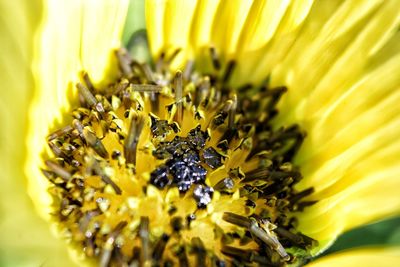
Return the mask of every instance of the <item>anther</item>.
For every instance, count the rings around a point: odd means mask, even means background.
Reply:
[[[80,121],[76,119],[72,122],[74,128],[77,130],[79,135],[82,140],[85,140],[84,133],[83,131],[84,127]]]
[[[206,250],[203,243],[200,238],[196,237],[192,238],[192,245],[193,251],[196,255],[197,259],[196,264],[197,262],[196,266],[201,267],[205,267],[206,251]]]
[[[130,87],[131,87],[133,91],[142,92],[151,92],[149,93],[157,92],[161,92],[161,91],[163,87],[159,85],[147,84],[131,84]]]
[[[169,66],[178,55],[182,50],[181,48],[178,48],[174,50],[174,51],[168,59],[167,62],[167,63]]]
[[[182,73],[181,71],[177,71],[174,78],[174,82],[175,98],[177,108],[176,115],[176,121],[180,124],[181,124],[183,117],[183,105],[182,101],[183,93],[183,86]]]
[[[249,229],[252,234],[257,237],[272,248],[281,256],[284,261],[289,261],[290,257],[287,253],[282,245],[275,236],[265,229],[260,228],[257,224],[256,222],[252,221],[250,226]]]
[[[217,184],[213,186],[214,189],[218,191],[228,191],[232,190],[234,186],[234,180],[228,177],[227,178],[221,179]]]
[[[114,244],[117,237],[125,226],[127,225],[127,222],[123,221],[124,222],[121,222],[117,225],[112,233],[110,233],[103,248],[102,254],[100,257],[100,262],[99,266],[102,267],[108,267],[111,257],[112,252],[114,248]]]
[[[136,159],[137,147],[139,140],[140,134],[144,125],[144,119],[142,115],[136,115],[136,114],[132,116],[132,118],[131,123],[128,135],[125,141],[124,148],[124,153],[126,160],[127,163],[132,163],[136,166]]]
[[[221,63],[218,56],[215,48],[214,47],[210,47],[210,53],[212,64],[215,70],[217,70],[217,71],[221,69]]]
[[[233,129],[235,124],[234,125],[235,116],[237,105],[237,98],[236,93],[234,96],[233,94],[232,103],[230,107],[229,106],[228,121],[228,127],[229,129]]]
[[[152,256],[154,261],[159,262],[162,258],[165,248],[170,237],[169,235],[165,234],[163,234],[156,244],[154,248]]]
[[[48,142],[49,147],[50,147],[54,154],[55,155],[58,157],[65,158],[65,159],[69,157],[55,144],[51,142]]]
[[[307,196],[308,196],[314,192],[314,188],[308,188],[296,194],[292,197],[291,197],[289,201],[292,203],[296,203],[301,199]]]
[[[104,158],[108,158],[109,155],[107,151],[101,141],[95,134],[88,130],[89,129],[84,128],[83,130],[83,134],[84,138],[88,145],[92,147],[96,152],[99,155]]]
[[[103,105],[99,102],[97,100],[93,95],[88,88],[81,83],[77,83],[76,86],[78,88],[79,92],[85,100],[88,105],[88,106],[93,107],[102,115],[103,115],[105,111]]]
[[[242,261],[247,262],[251,262],[251,252],[248,250],[246,250],[238,248],[231,246],[224,246],[221,248],[221,252],[224,254],[234,258],[239,259]],[[244,264],[239,265],[242,266],[244,266]]]
[[[48,136],[48,141],[51,141],[57,138],[64,136],[66,134],[70,133],[73,129],[74,128],[70,125],[68,125],[52,133]]]
[[[128,77],[131,77],[133,73],[130,64],[131,64],[130,60],[124,55],[128,52],[124,49],[118,49],[115,53],[117,57],[119,64],[119,66],[123,74]]]
[[[241,227],[248,228],[251,226],[251,222],[250,219],[246,218],[246,217],[229,212],[224,212],[222,219],[228,222],[236,225]]]
[[[157,73],[163,73],[165,66],[165,52],[161,52],[161,53],[157,60],[155,64],[155,69]]]
[[[56,163],[49,160],[46,160],[45,163],[46,166],[59,177],[66,181],[66,182],[70,180],[72,176],[70,172]]]
[[[96,89],[95,88],[87,72],[83,72],[82,76],[83,80],[87,87],[92,93],[95,92]]]
[[[147,217],[141,217],[140,220],[139,231],[139,235],[141,242],[141,266],[145,266],[145,264],[148,264],[151,259],[150,254],[150,249],[149,230],[149,218]]]
[[[131,64],[132,68],[138,70],[140,73],[140,75],[143,75],[146,79],[148,83],[154,83],[154,80],[153,73],[149,65],[150,64],[144,63],[143,64],[135,60],[133,60]]]
[[[235,67],[236,66],[236,62],[234,60],[230,60],[232,61],[229,61],[225,69],[225,71],[222,78],[222,81],[224,84],[228,82],[232,75]]]
[[[149,83],[153,83],[154,81],[154,76],[153,72],[150,67],[149,64],[145,63],[139,65],[143,68],[142,69],[144,74],[146,78]]]
[[[118,186],[103,170],[96,159],[92,158],[92,167],[95,173],[100,176],[104,183],[109,184],[113,189],[117,195],[119,195],[123,192],[122,191]]]
[[[194,60],[188,60],[185,66],[183,74],[183,78],[185,81],[189,81],[190,79],[191,74],[193,73],[194,65]]]

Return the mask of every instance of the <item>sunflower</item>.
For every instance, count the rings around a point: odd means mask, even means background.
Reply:
[[[146,1],[146,24],[154,66],[136,62],[124,50],[118,50],[129,2],[70,1],[62,3],[50,0],[42,2],[28,1],[20,3],[1,1],[2,19],[1,30],[6,38],[2,43],[3,57],[2,120],[5,126],[0,136],[2,171],[1,266],[71,266],[78,259],[90,263],[95,257],[103,267],[126,256],[133,258],[138,253],[141,260],[147,255],[159,259],[163,253],[173,262],[188,253],[190,262],[194,259],[221,264],[226,261],[266,264],[301,263],[326,249],[343,231],[400,213],[398,144],[399,54],[399,1]],[[392,266],[399,262],[399,249],[393,248],[353,251],[327,257],[312,263],[316,266],[350,265],[355,262]],[[51,223],[58,238],[54,238],[38,215]],[[95,216],[105,227],[89,226]],[[59,239],[68,239],[71,257],[67,256],[65,242]],[[86,207],[75,204],[82,199],[88,199]],[[218,236],[224,245],[215,245]],[[90,231],[80,232],[82,224]],[[121,179],[114,181],[115,171]],[[187,179],[186,170],[193,174]]]

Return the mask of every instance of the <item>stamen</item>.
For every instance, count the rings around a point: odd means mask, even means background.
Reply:
[[[117,195],[119,195],[123,192],[122,191],[115,182],[110,179],[110,178],[103,170],[96,159],[91,159],[92,161],[92,167],[95,173],[100,176],[104,183],[109,184],[113,189]]]
[[[142,92],[149,92],[153,93],[159,92],[161,91],[163,87],[159,85],[145,84],[131,84],[130,87],[131,87],[133,91]]]
[[[120,222],[116,227],[112,233],[108,237],[104,247],[103,248],[102,254],[100,258],[100,264],[98,264],[102,267],[106,267],[110,265],[109,264],[111,257],[112,252],[114,248],[114,246],[115,240],[121,231],[127,224],[127,222]]]
[[[95,88],[87,72],[83,72],[83,73],[82,77],[86,85],[90,92],[95,92],[96,89]]]
[[[220,192],[224,192],[232,190],[234,186],[234,180],[228,177],[221,180],[214,186],[214,189],[220,191]]]
[[[153,259],[155,262],[159,262],[162,258],[162,256],[168,241],[170,239],[169,235],[165,234],[163,234],[155,246],[153,253]]]
[[[101,141],[95,134],[88,130],[89,129],[84,128],[83,130],[83,134],[84,138],[88,145],[92,147],[95,150],[98,155],[104,158],[108,158],[109,155]]]
[[[181,124],[183,117],[183,105],[182,101],[183,91],[183,86],[182,73],[181,71],[177,71],[175,75],[174,80],[175,97],[177,109],[176,114],[176,121],[180,124]]]
[[[48,141],[51,141],[57,138],[61,137],[66,134],[70,133],[73,129],[74,128],[70,125],[68,125],[52,133],[48,136]]]
[[[236,93],[233,97],[231,106],[229,107],[228,120],[228,127],[229,129],[233,129],[234,128],[234,124],[235,116],[237,105],[237,98]]]
[[[75,119],[72,123],[74,128],[77,130],[79,135],[82,140],[85,140],[84,134],[84,130],[83,132],[84,127],[81,123],[80,121]]]
[[[175,50],[171,55],[167,61],[167,64],[170,65],[177,56],[182,50],[183,49],[179,48]]]
[[[241,227],[248,228],[250,232],[268,245],[279,253],[279,254],[285,261],[289,260],[290,256],[286,252],[285,250],[276,237],[269,232],[269,230],[262,229],[258,226],[256,222],[242,216],[228,212],[223,213],[223,220],[239,226]]]
[[[250,219],[246,218],[246,217],[229,212],[224,212],[223,217],[222,219],[228,222],[236,225],[242,227],[248,228],[251,226],[251,222]]]
[[[144,74],[148,82],[150,83],[154,82],[154,76],[152,71],[149,65],[150,64],[144,63],[139,65],[143,68],[142,69]]]
[[[179,262],[179,266],[182,267],[189,267],[189,261],[187,256],[185,247],[184,246],[180,246],[178,250],[176,254],[176,255],[178,258]]]
[[[277,251],[279,255],[283,258],[284,261],[289,261],[290,257],[286,252],[284,248],[275,236],[273,235],[268,231],[257,226],[256,222],[252,222],[250,227],[249,228],[250,232],[254,235],[260,239],[272,248]]]
[[[125,142],[124,151],[125,158],[127,163],[132,163],[136,166],[136,159],[137,147],[140,135],[141,132],[144,125],[144,118],[140,115],[133,115],[132,118],[129,132]]]
[[[183,79],[187,81],[189,81],[190,77],[193,72],[194,66],[194,61],[192,60],[188,60],[184,69],[183,75]]]
[[[197,259],[196,264],[196,266],[201,267],[205,267],[206,251],[204,247],[204,245],[200,238],[196,237],[192,239],[192,247],[193,251],[196,255]]]
[[[221,69],[221,64],[219,59],[215,48],[213,47],[210,48],[210,53],[213,66],[216,71],[217,69],[217,71]]]
[[[104,114],[105,111],[103,105],[99,102],[97,100],[92,94],[88,88],[82,84],[81,83],[77,83],[76,86],[78,88],[79,92],[83,97],[88,105],[91,107],[95,107],[95,108],[100,114]]]
[[[165,54],[166,53],[162,52],[159,57],[157,61],[156,60],[155,68],[157,73],[162,73],[164,72],[165,64],[164,59],[165,61]]]
[[[234,69],[236,65],[236,61],[230,60],[232,61],[229,61],[226,67],[225,71],[223,75],[222,81],[224,84],[228,82],[231,77],[231,76],[233,73]]]
[[[149,262],[151,258],[150,257],[149,228],[149,218],[147,217],[141,217],[140,219],[139,234],[141,242],[141,265],[143,266]]]
[[[72,176],[70,172],[56,163],[49,160],[46,160],[45,162],[46,166],[58,176],[64,180],[64,181],[68,182],[71,178]]]
[[[119,65],[119,66],[121,70],[125,76],[130,77],[133,75],[132,69],[130,65],[131,63],[131,61],[126,57],[127,51],[122,49],[120,49],[116,51],[116,55],[118,59]]]

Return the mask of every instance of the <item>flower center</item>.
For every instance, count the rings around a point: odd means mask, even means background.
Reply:
[[[45,161],[47,169],[42,171],[52,184],[49,190],[55,201],[54,216],[65,235],[81,248],[83,254],[98,261],[100,266],[170,266],[174,265],[187,266],[194,262],[199,266],[225,266],[229,263],[235,266],[254,265],[286,265],[306,256],[315,241],[296,231],[296,219],[291,214],[313,203],[301,200],[312,192],[312,188],[298,193],[293,187],[302,177],[298,169],[291,162],[305,135],[296,125],[274,130],[270,121],[277,114],[276,104],[286,89],[262,87],[252,96],[229,89],[228,82],[235,64],[231,62],[222,70],[215,51],[211,49],[211,57],[215,70],[212,74],[202,75],[193,71],[193,65],[190,61],[185,70],[172,73],[167,63],[172,60],[163,56],[156,62],[154,71],[149,65],[137,63],[123,50],[117,51],[121,74],[119,79],[105,88],[95,88],[86,73],[77,85],[81,105],[73,110],[71,123],[49,135],[48,143],[55,156]]]

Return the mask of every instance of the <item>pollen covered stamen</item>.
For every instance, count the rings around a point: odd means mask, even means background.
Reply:
[[[170,60],[178,55],[179,49],[168,57],[164,52],[156,63],[155,71],[147,64],[136,63],[124,49],[116,52],[120,69],[120,79],[105,88],[95,88],[85,72],[82,77],[83,82],[77,84],[81,105],[72,111],[72,123],[48,135],[48,144],[55,157],[45,160],[46,169],[42,171],[51,183],[49,190],[55,201],[54,212],[61,228],[71,240],[79,245],[86,256],[96,258],[101,266],[158,266],[162,265],[199,266],[224,266],[228,263],[239,266],[267,265],[282,266],[305,257],[315,241],[297,232],[295,218],[291,214],[313,203],[302,200],[312,192],[312,188],[297,193],[293,187],[302,177],[298,169],[290,163],[305,135],[296,125],[273,131],[271,120],[276,114],[276,103],[286,89],[262,87],[252,96],[233,91],[228,84],[236,63],[232,61],[222,66],[215,49],[210,48],[211,62],[216,72],[203,76],[194,71],[194,61],[189,62],[184,72],[170,73],[169,68]]]

